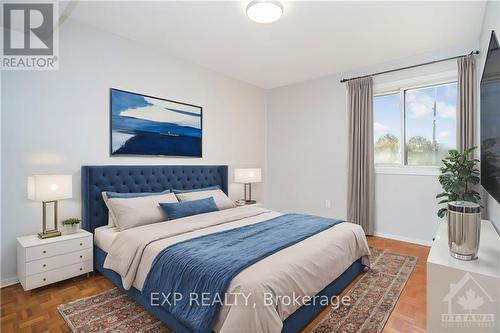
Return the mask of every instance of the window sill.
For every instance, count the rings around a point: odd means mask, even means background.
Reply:
[[[394,175],[404,175],[427,176],[438,176],[440,173],[440,167],[424,166],[420,167],[416,166],[406,166],[402,167],[394,166],[375,166],[375,174]]]

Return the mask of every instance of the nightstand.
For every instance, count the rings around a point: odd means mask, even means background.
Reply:
[[[51,238],[41,239],[36,235],[25,236],[17,238],[17,262],[18,278],[25,291],[29,290],[93,271],[93,234],[84,230],[80,230],[76,233]]]

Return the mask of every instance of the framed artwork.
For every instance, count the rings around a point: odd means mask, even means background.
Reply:
[[[111,155],[146,155],[165,156],[202,157],[202,107],[194,105],[135,93],[112,88],[110,92],[110,122],[111,140],[110,145]]]

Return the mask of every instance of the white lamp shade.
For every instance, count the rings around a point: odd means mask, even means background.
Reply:
[[[238,168],[234,170],[235,176],[235,182],[238,183],[258,183],[262,181],[261,168]]]
[[[28,197],[30,200],[41,201],[51,201],[55,200],[68,199],[72,198],[72,175],[35,175],[28,177]]]

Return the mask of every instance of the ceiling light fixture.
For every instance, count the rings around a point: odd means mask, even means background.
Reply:
[[[254,0],[248,4],[246,11],[247,16],[252,20],[258,23],[271,23],[276,21],[282,16],[283,12],[283,8],[282,4],[278,1]]]

